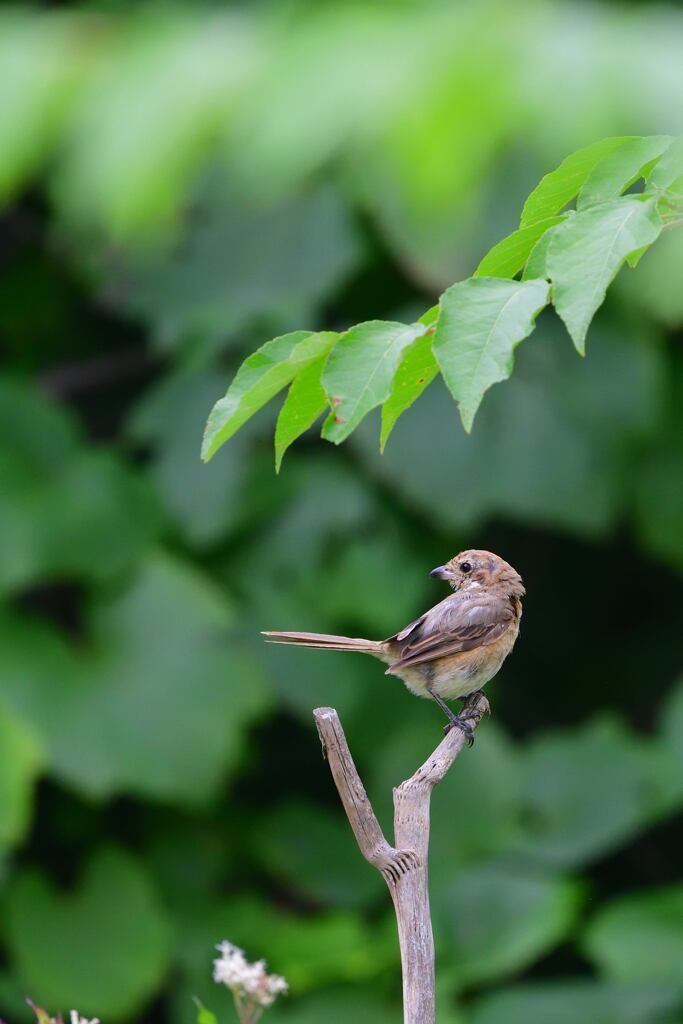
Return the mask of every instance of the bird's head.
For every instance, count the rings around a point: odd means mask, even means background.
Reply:
[[[503,590],[507,590],[511,596],[522,597],[525,591],[521,577],[510,564],[492,552],[474,549],[470,549],[460,553],[444,564],[432,570],[429,576],[447,581],[454,590],[467,589],[489,589],[496,584]]]

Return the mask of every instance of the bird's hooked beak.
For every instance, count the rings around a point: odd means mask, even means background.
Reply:
[[[435,568],[429,573],[430,577],[442,580],[454,580],[454,574],[451,568],[447,565],[443,565]]]

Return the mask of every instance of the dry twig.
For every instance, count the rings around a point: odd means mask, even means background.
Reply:
[[[395,846],[390,845],[384,836],[351,756],[338,713],[332,708],[318,708],[313,712],[318,731],[338,791],[361,852],[367,861],[379,870],[389,887],[396,914],[402,965],[404,1014],[404,1024],[435,1024],[434,949],[428,891],[428,855],[430,824],[430,798],[434,786],[442,780],[468,739],[461,729],[453,728],[415,773],[393,790]],[[488,700],[479,692],[468,704],[468,716],[474,728],[488,711]]]

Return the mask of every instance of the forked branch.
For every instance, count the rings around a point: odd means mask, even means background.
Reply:
[[[325,755],[330,765],[332,775],[361,852],[367,861],[378,869],[388,884],[396,912],[403,978],[404,1024],[435,1024],[434,950],[428,892],[428,860],[431,791],[442,780],[467,741],[465,733],[457,728],[452,729],[415,773],[393,790],[394,816],[394,846],[385,838],[353,761],[338,714],[333,708],[318,708],[313,712]],[[478,693],[468,704],[468,718],[474,728],[488,711],[488,700]]]

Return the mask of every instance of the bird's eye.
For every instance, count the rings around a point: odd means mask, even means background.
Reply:
[[[465,561],[460,564],[460,568],[463,573],[469,573],[472,569],[471,563]]]

